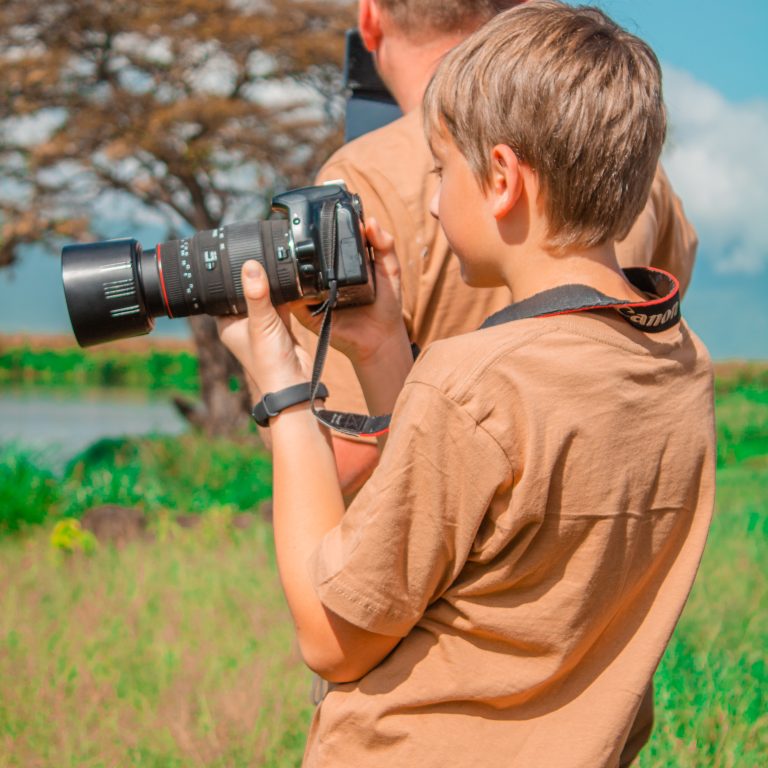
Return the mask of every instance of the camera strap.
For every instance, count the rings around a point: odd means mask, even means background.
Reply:
[[[679,281],[672,275],[656,268],[635,267],[623,270],[626,279],[638,290],[651,296],[646,302],[621,301],[583,284],[571,284],[552,288],[509,306],[492,315],[481,325],[481,330],[521,319],[542,318],[591,311],[614,310],[625,320],[639,330],[646,333],[657,333],[669,329],[680,321]],[[327,300],[314,312],[323,316],[313,368],[311,384],[311,409],[316,418],[328,428],[346,435],[358,437],[378,437],[388,432],[391,415],[371,416],[317,408],[315,402],[320,386],[320,379],[330,343],[333,311],[336,305],[338,290],[337,281],[331,280]],[[325,253],[335,253],[335,209],[331,221],[326,219],[321,228]]]

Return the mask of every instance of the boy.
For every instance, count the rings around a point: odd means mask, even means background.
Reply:
[[[375,55],[377,68],[406,116],[339,149],[321,169],[317,182],[341,179],[362,198],[365,211],[393,235],[401,271],[403,314],[411,341],[424,348],[433,341],[477,329],[486,317],[511,302],[505,285],[470,289],[461,279],[457,263],[440,228],[428,211],[438,180],[430,174],[433,159],[423,135],[421,102],[427,85],[443,55],[501,11],[520,4],[522,0],[358,0],[358,28],[367,47]],[[626,238],[616,245],[616,256],[622,267],[651,265],[673,273],[681,282],[681,294],[690,280],[697,245],[696,236],[660,165],[646,203]],[[343,489],[353,495],[378,462],[376,446],[336,433],[332,436]],[[325,380],[330,390],[329,407],[350,411],[364,411],[365,402],[348,360],[332,350],[326,363]],[[315,336],[299,327],[295,334],[308,350],[314,349]]]
[[[650,298],[619,271],[612,242],[624,236],[646,201],[665,132],[659,65],[650,49],[599,12],[550,1],[530,3],[500,15],[445,57],[425,97],[425,123],[441,182],[433,207],[469,286],[507,285],[516,304],[479,331],[435,343],[418,358],[398,396],[411,359],[398,301],[398,274],[391,239],[371,223],[367,232],[377,251],[380,292],[374,306],[339,312],[334,343],[351,358],[371,409],[380,412],[397,399],[388,440],[374,474],[345,515],[332,450],[305,402],[272,416],[275,539],[280,574],[307,665],[335,684],[315,715],[305,757],[306,766],[561,766],[590,768],[616,766],[638,707],[688,595],[704,545],[713,503],[714,441],[711,367],[706,351],[677,316],[676,296]],[[307,381],[308,367],[279,314],[269,304],[266,278],[252,261],[243,270],[250,317],[223,326],[222,336],[264,392],[277,392]],[[630,303],[622,310],[579,311],[573,295]]]

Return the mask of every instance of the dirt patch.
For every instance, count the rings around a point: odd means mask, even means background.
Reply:
[[[0,350],[24,347],[36,350],[57,350],[75,348],[79,347],[73,335],[69,334],[32,334],[16,333],[14,334],[0,334]],[[194,352],[194,345],[191,339],[185,339],[161,337],[147,335],[110,342],[110,348],[122,352],[140,353],[155,350],[171,352]]]
[[[105,505],[88,509],[84,514],[81,521],[83,528],[93,533],[99,542],[121,546],[129,542],[139,540],[146,540],[150,538],[147,528],[147,519],[141,510],[113,505]]]

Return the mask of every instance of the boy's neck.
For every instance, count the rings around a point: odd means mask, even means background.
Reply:
[[[616,258],[613,242],[601,246],[555,255],[543,248],[533,248],[505,262],[504,281],[511,293],[513,302],[517,302],[542,292],[562,285],[577,284],[587,285],[609,296],[622,300],[645,301],[646,297],[631,285],[623,273]]]

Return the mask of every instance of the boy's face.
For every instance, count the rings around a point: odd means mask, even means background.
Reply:
[[[430,206],[430,212],[440,222],[452,251],[458,256],[463,281],[472,287],[490,287],[502,284],[503,280],[494,258],[496,250],[491,243],[489,226],[496,230],[495,221],[490,211],[488,195],[482,188],[469,163],[445,130],[439,130],[432,135],[431,144],[436,173],[440,181]]]

